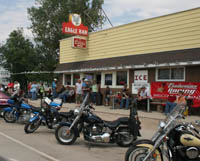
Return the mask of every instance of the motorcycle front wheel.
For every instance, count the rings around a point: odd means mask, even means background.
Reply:
[[[5,121],[9,123],[13,123],[16,122],[17,118],[14,111],[5,111],[3,115]]]
[[[24,128],[25,133],[28,133],[26,134],[31,133],[32,133],[36,131],[39,127],[41,125],[41,121],[39,120],[35,120],[37,121],[29,122],[27,123]]]
[[[143,161],[146,156],[150,150],[150,148],[145,146],[134,146],[130,147],[126,153],[125,157],[125,161]],[[162,156],[161,158],[161,154],[158,150],[146,161],[163,161]]]
[[[118,131],[119,134],[117,140],[118,138],[117,143],[118,145],[122,147],[126,147],[130,146],[135,139],[132,133],[131,134],[128,128],[120,128]]]
[[[56,128],[55,135],[55,136],[57,140],[60,144],[66,145],[70,145],[74,143],[76,141],[77,137],[74,130],[73,129],[69,130],[69,126],[65,125],[60,125]]]

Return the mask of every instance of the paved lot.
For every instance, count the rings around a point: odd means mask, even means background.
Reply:
[[[84,141],[82,137],[78,139],[74,145],[68,146],[60,145],[56,140],[54,134],[54,130],[50,130],[43,126],[40,127],[35,133],[31,134],[24,134],[24,125],[18,123],[12,124],[5,123],[1,117],[0,119],[0,156],[8,159],[14,161],[123,161],[127,148],[121,148],[116,145],[100,144],[90,144]],[[151,137],[157,128],[158,123],[160,119],[164,118],[164,115],[155,112],[149,113],[139,111],[140,119],[142,123],[142,138],[151,138]],[[96,113],[101,117],[106,120],[112,120],[116,119],[121,116],[126,116],[130,113],[125,110],[112,110],[107,107],[96,107]],[[67,111],[75,107],[75,104],[64,104],[62,111]],[[190,117],[186,120],[191,121],[200,118],[198,117]],[[37,102],[29,102],[36,105],[39,103]]]

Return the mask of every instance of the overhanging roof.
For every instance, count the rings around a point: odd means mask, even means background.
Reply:
[[[94,60],[68,63],[59,64],[56,69],[54,73],[76,72],[98,71],[108,70],[123,69],[130,69],[143,68],[171,66],[190,65],[195,65],[200,64],[200,48],[192,48],[194,49],[189,49],[170,51],[154,53],[145,54],[128,56],[117,57],[111,58]]]

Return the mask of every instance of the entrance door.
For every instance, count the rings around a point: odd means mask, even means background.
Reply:
[[[101,74],[96,74],[96,82],[97,84],[101,84]]]

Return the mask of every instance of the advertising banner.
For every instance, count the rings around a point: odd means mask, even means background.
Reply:
[[[154,98],[163,99],[167,99],[169,95],[177,95],[179,91],[183,91],[185,96],[187,96],[187,100],[188,99],[192,100],[192,107],[200,107],[200,83],[194,82],[196,83],[188,82],[152,82],[151,85],[151,96]]]
[[[147,89],[147,91],[150,91],[150,83],[132,83],[132,94],[138,94],[138,91],[141,87],[145,86]]]
[[[77,48],[86,49],[87,47],[87,40],[82,38],[76,37],[72,37],[72,46],[73,48]]]

